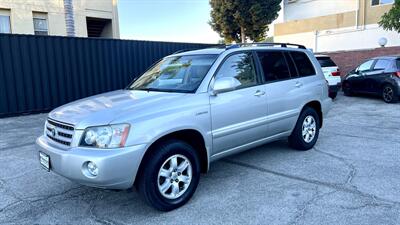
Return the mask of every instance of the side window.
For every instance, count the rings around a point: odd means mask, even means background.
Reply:
[[[308,56],[303,52],[292,51],[290,53],[293,59],[299,73],[299,75],[300,77],[311,76],[316,74],[314,67],[310,60]]]
[[[289,79],[291,76],[290,77],[290,72],[288,67],[284,56],[282,52],[278,51],[271,51],[267,52],[257,52],[258,57],[260,61],[264,74],[265,80],[266,82],[273,81]]]
[[[218,71],[216,78],[225,77],[235,77],[242,84],[237,88],[242,88],[257,85],[257,81],[254,63],[251,53],[240,53],[228,57]]]
[[[377,61],[374,67],[374,70],[384,70],[390,66],[391,61],[386,59],[381,59],[377,60]]]
[[[0,33],[11,33],[10,18],[10,10],[1,9],[0,7]]]
[[[291,56],[290,56],[289,52],[284,52],[285,57],[290,71],[291,77],[298,77],[298,73],[295,65]]]
[[[356,71],[361,72],[370,70],[372,65],[374,61],[375,60],[370,60],[368,61],[363,63],[358,67]]]

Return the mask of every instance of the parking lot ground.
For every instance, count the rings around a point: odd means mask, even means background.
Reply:
[[[0,224],[145,224],[333,224],[400,224],[400,104],[386,104],[382,100],[362,97],[346,97],[339,95],[325,121],[315,148],[307,152],[296,151],[287,147],[286,141],[278,141],[213,163],[208,174],[202,175],[198,189],[192,199],[183,207],[168,213],[157,211],[147,206],[139,197],[136,191],[117,191],[96,189],[79,185],[55,174],[47,172],[40,167],[34,144],[35,138],[42,134],[46,114],[0,119]]]

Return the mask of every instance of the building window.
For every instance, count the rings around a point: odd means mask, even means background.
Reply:
[[[86,20],[87,27],[88,37],[96,37],[111,38],[113,37],[112,24],[112,20],[110,19],[95,18],[91,17],[87,17]]]
[[[11,33],[10,18],[9,10],[0,9],[0,33]]]
[[[393,4],[394,2],[394,0],[372,0],[372,6],[382,5],[387,4]]]
[[[37,35],[48,35],[48,28],[47,13],[43,13],[35,12],[34,11],[33,16],[34,34]]]

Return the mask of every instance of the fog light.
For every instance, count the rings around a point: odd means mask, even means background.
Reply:
[[[91,162],[88,162],[87,167],[89,173],[93,176],[97,176],[98,174],[98,170],[97,165],[93,162],[89,161]]]

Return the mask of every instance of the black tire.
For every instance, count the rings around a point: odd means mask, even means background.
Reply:
[[[311,149],[315,144],[319,136],[320,120],[319,116],[315,109],[314,109],[310,107],[305,107],[307,108],[304,108],[300,115],[295,127],[292,133],[288,138],[289,146],[297,150],[301,150],[303,151]],[[312,117],[314,119],[315,125],[315,133],[313,137],[309,142],[305,141],[305,138],[303,138],[303,124],[308,117]]]
[[[330,92],[329,95],[330,98],[335,99],[336,98],[338,93],[336,92]]]
[[[158,144],[154,148],[144,160],[146,160],[144,165],[141,170],[136,185],[138,191],[147,204],[161,211],[170,211],[183,205],[190,200],[196,189],[197,188],[200,176],[200,163],[198,155],[195,149],[190,145],[180,140],[169,140]],[[190,162],[192,169],[192,178],[190,183],[185,192],[179,197],[175,199],[169,199],[162,195],[162,194],[158,187],[159,178],[158,173],[165,162],[171,157],[176,155],[181,155],[187,158]]]
[[[352,92],[350,83],[346,82],[344,83],[343,84],[343,91],[345,96],[352,96],[353,94],[353,90]]]
[[[393,85],[389,84],[385,84],[382,89],[382,96],[383,100],[387,103],[397,103],[399,100],[399,96],[395,93],[397,93],[395,87]]]

